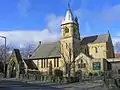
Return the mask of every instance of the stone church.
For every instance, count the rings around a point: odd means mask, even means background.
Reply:
[[[61,39],[57,42],[47,43],[43,43],[42,45],[41,41],[38,46],[29,58],[30,59],[24,61],[31,63],[30,62],[34,64],[34,66],[36,66],[38,71],[48,73],[49,71],[49,63],[53,64],[52,65],[52,68],[53,70],[58,69],[62,70],[64,73],[66,68],[65,63],[67,63],[72,64],[72,68],[74,66],[74,70],[72,69],[72,71],[77,71],[80,70],[84,73],[96,72],[100,71],[104,71],[109,70],[110,67],[108,62],[107,59],[110,58],[114,58],[114,49],[110,34],[109,32],[105,34],[83,37],[80,36],[79,27],[78,18],[73,15],[72,11],[69,6],[68,8],[65,17],[61,24]],[[26,70],[35,70],[28,67],[27,62],[26,65]],[[72,63],[73,62],[75,63]]]
[[[61,36],[60,40],[56,42],[46,43],[42,43],[40,42],[38,46],[29,58],[24,60],[26,69],[25,70],[26,72],[31,71],[38,71],[44,73],[49,73],[49,67],[51,62],[52,70],[53,71],[56,69],[62,70],[63,72],[64,74],[68,68],[71,68],[71,75],[73,75],[73,73],[79,71],[79,70],[82,71],[83,74],[85,74],[102,71],[107,71],[110,69],[110,65],[107,59],[112,58],[114,58],[114,49],[110,34],[109,32],[105,34],[83,37],[80,36],[79,27],[78,18],[74,16],[70,7],[68,7],[65,17],[61,24]],[[68,65],[67,64],[72,66],[69,67],[65,67]]]

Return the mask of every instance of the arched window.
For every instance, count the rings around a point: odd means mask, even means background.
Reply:
[[[98,49],[99,48],[95,47],[95,53],[98,53]]]
[[[82,61],[84,60],[80,60],[78,64],[78,68],[85,68],[86,66],[86,64]]]
[[[65,29],[65,33],[69,33],[69,30],[66,26]]]

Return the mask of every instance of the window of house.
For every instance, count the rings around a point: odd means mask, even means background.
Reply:
[[[65,29],[65,33],[69,33],[69,30],[66,26]]]
[[[56,67],[56,59],[54,57],[54,67]]]
[[[95,53],[98,53],[98,49],[99,48],[95,47]]]
[[[59,58],[57,58],[57,67],[59,67]]]
[[[93,62],[93,70],[100,70],[101,68],[101,63],[99,62]]]
[[[44,61],[44,69],[46,67],[45,62],[45,58]]]
[[[78,68],[85,68],[86,66],[86,64],[84,63],[79,63],[78,66]]]
[[[43,68],[43,60],[41,60],[41,68]]]
[[[46,59],[46,66],[48,69],[48,59]]]
[[[83,61],[82,59],[78,64],[78,68],[85,68],[86,66],[86,65]]]

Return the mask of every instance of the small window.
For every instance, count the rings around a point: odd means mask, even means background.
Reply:
[[[98,53],[98,49],[99,48],[95,47],[95,53]]]
[[[43,60],[41,60],[41,68],[43,68]]]
[[[46,59],[46,66],[48,69],[48,59]]]
[[[78,64],[78,68],[85,68],[86,66],[86,65],[83,61],[82,59]]]
[[[69,33],[69,30],[66,26],[65,29],[65,33]]]
[[[54,67],[56,67],[56,58],[54,58]]]
[[[57,67],[59,67],[59,58],[57,58]]]
[[[44,58],[44,69],[46,67],[45,60]]]
[[[93,70],[100,70],[101,68],[101,63],[99,62],[93,62]]]
[[[78,68],[85,68],[86,66],[86,64],[84,63],[79,63],[78,66]]]

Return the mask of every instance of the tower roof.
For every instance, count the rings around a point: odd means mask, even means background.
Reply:
[[[64,19],[62,22],[62,24],[70,23],[74,23],[75,21],[73,14],[70,8],[70,5],[68,3],[68,7],[65,18]]]

